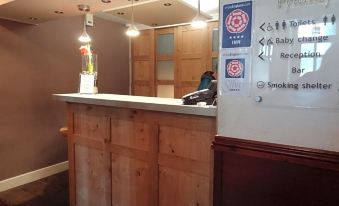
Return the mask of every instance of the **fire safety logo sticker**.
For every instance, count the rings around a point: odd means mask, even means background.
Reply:
[[[245,2],[223,5],[223,27],[222,48],[228,48],[251,47],[251,41],[252,19],[252,1]]]
[[[226,73],[225,71],[226,76],[224,77],[229,78],[244,78],[245,64],[245,59],[227,59],[226,62],[226,69],[225,67]]]

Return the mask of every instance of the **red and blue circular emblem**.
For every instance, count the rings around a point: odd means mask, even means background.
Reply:
[[[227,73],[229,77],[237,78],[241,77],[244,70],[244,65],[238,60],[232,60],[232,61],[228,63],[226,67]]]
[[[225,21],[225,25],[229,33],[241,33],[245,31],[249,22],[249,17],[247,13],[240,9],[235,9],[237,10],[232,11],[227,17]]]

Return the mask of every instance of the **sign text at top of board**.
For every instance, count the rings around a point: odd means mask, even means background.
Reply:
[[[277,0],[278,8],[287,8],[300,7],[307,6],[318,5],[322,5],[327,6],[329,4],[329,0]]]

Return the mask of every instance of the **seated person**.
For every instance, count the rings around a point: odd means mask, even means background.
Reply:
[[[197,91],[205,89],[207,89],[210,84],[212,80],[216,80],[215,76],[216,74],[215,72],[211,71],[207,71],[202,74],[200,83],[198,87]]]

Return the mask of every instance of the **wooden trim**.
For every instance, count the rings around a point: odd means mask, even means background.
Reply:
[[[214,153],[214,179],[213,206],[246,205],[258,206],[267,205],[297,205],[337,205],[339,198],[338,194],[339,192],[339,153],[329,151],[277,144],[232,138],[228,137],[216,136],[212,146]]]
[[[139,150],[132,148],[128,148],[124,146],[121,146],[112,144],[107,146],[107,151],[111,152],[112,154],[121,155],[122,155],[129,158],[144,161],[150,161],[154,155],[154,154],[148,151]]]
[[[131,41],[131,52],[132,58],[131,56],[132,66],[132,72],[131,76],[132,81],[131,85],[132,89],[132,94],[136,95],[135,94],[135,87],[136,85],[140,85],[137,81],[134,80],[135,67],[134,63],[136,62],[134,61],[150,61],[151,63],[151,76],[149,80],[147,82],[149,83],[146,85],[141,85],[143,86],[149,86],[150,88],[150,92],[148,96],[155,96],[156,92],[155,87],[155,63],[156,65],[155,58],[155,31],[154,29],[150,29],[148,30],[141,31],[141,32],[140,36],[145,35],[149,35],[150,37],[150,47],[151,49],[150,54],[146,55],[138,56],[135,53],[134,47],[135,41],[138,41],[138,39],[135,39]]]
[[[274,160],[281,161],[287,161],[293,163],[299,164],[326,169],[330,169],[339,171],[339,152],[333,152],[329,151],[293,146],[284,145],[278,144],[268,143],[250,140],[237,139],[228,137],[216,136],[215,140],[212,147],[216,151],[233,152],[245,155]]]
[[[159,61],[174,61],[174,54],[172,55],[158,55],[158,53],[156,59],[157,63]]]
[[[200,81],[181,81],[179,85],[180,87],[185,86],[189,86],[187,87],[191,86],[194,87],[198,85],[199,85]]]
[[[156,34],[165,34],[174,33],[174,27],[168,27],[170,28],[166,28],[156,29]]]
[[[176,29],[172,27],[170,28],[159,29],[155,30],[155,64],[154,69],[155,67],[154,73],[155,81],[154,79],[155,87],[154,85],[155,96],[157,96],[157,87],[159,84],[164,85],[174,85],[174,80],[172,81],[173,83],[169,83],[169,81],[164,82],[166,83],[161,83],[165,81],[163,80],[158,80],[157,78],[157,74],[158,70],[157,67],[157,63],[160,61],[172,61],[174,62],[174,66],[173,70],[174,74],[175,77],[176,67],[177,69],[176,60],[177,47],[176,40]],[[173,53],[172,55],[161,55],[157,53],[157,42],[158,44],[157,38],[158,40],[158,35],[162,35],[163,34],[173,34],[174,38],[173,45],[174,46]]]
[[[0,181],[0,192],[1,192],[14,188],[45,178],[61,172],[69,170],[68,169],[68,160],[64,162],[58,163],[53,165],[29,172],[7,179]]]
[[[222,152],[215,151],[214,154],[214,159],[213,178],[213,206],[221,206],[222,204],[221,202],[222,198],[220,197],[222,193],[222,163],[223,165],[222,156]]]
[[[153,71],[151,77],[152,75],[151,80],[151,96],[156,96],[155,80],[156,78],[155,73],[156,67],[156,63],[155,59],[156,55],[155,43],[156,45],[155,35],[155,31],[156,30],[152,29],[151,35],[152,41],[152,71]]]
[[[68,132],[68,150],[69,170],[69,194],[70,206],[74,206],[76,205],[76,201],[75,196],[76,198],[75,177],[75,161],[74,146],[73,141],[74,143],[74,107],[76,107],[72,104],[67,104],[67,112]]]
[[[174,85],[174,80],[157,80],[157,85]]]
[[[160,153],[159,152],[158,158],[158,162],[159,166],[169,167],[167,166],[169,165],[174,169],[200,175],[203,176],[210,177],[210,164],[209,162],[205,162],[189,159],[182,157]]]
[[[134,84],[144,86],[153,86],[151,85],[153,84],[148,81],[138,80],[134,80]]]
[[[207,57],[207,62],[206,64],[207,68],[212,70],[212,59],[218,57],[220,52],[212,51],[213,39],[213,30],[214,28],[218,28],[219,24],[218,20],[213,22],[209,22],[208,25],[208,32],[207,39],[208,37],[207,43],[208,41],[207,50],[208,48]]]
[[[73,144],[81,145],[87,147],[94,148],[92,149],[102,150],[104,149],[105,141],[103,140],[98,140],[91,138],[85,138],[81,136],[77,135],[74,135],[74,139],[72,143]]]
[[[210,60],[212,61],[213,58],[218,58],[219,56],[219,52],[212,52],[211,55]]]
[[[176,55],[177,53],[176,61],[175,80],[175,89],[174,94],[175,98],[181,98],[181,78],[182,80],[181,73],[181,67],[182,49],[182,39],[183,27],[181,26],[179,26],[175,28],[176,34]]]

